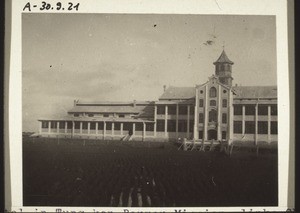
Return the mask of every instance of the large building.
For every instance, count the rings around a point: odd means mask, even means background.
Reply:
[[[277,141],[277,86],[232,86],[232,67],[234,63],[228,58],[224,49],[219,58],[213,63],[215,67],[215,74],[210,77],[206,83],[198,85],[194,87],[172,87],[164,88],[164,92],[157,101],[135,102],[82,102],[75,99],[73,108],[69,110],[65,117],[43,119],[39,119],[40,124],[39,135],[43,137],[57,137],[122,140],[157,141],[170,141],[182,138],[203,140],[249,141],[257,142],[262,141],[270,142]]]

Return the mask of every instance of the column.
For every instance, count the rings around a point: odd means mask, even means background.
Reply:
[[[82,134],[82,122],[80,122],[80,134]]]
[[[176,104],[176,136],[174,137],[178,138],[178,122],[179,110],[179,106],[180,105]]]
[[[65,131],[63,132],[67,133],[68,126],[68,122],[66,120],[65,123]]]
[[[135,136],[135,123],[133,123],[133,136]]]
[[[106,122],[104,120],[103,131],[103,139],[105,139],[106,133]]]
[[[88,122],[88,134],[90,134],[90,122]]]
[[[57,120],[57,133],[59,133],[59,122]]]
[[[221,85],[218,85],[218,106],[217,110],[218,116],[217,120],[218,118],[217,125],[217,140],[221,141],[220,140],[222,139],[221,130],[222,120],[221,111],[222,107],[221,94],[221,89],[222,91]]]
[[[255,106],[255,145],[257,145],[258,130],[258,102]]]
[[[154,108],[154,137],[156,137],[157,122],[157,105],[155,105]]]
[[[187,134],[186,138],[189,138],[189,134],[190,134],[189,130],[190,126],[190,105],[188,105],[187,108]]]
[[[75,123],[76,122],[72,121],[72,134],[71,132],[72,138],[74,136],[75,128]]]
[[[193,133],[193,137],[195,140],[199,139],[198,124],[199,120],[198,122],[199,111],[198,113],[199,105],[198,90],[198,88],[196,88],[195,91],[195,99],[194,114],[194,124]]]
[[[268,105],[268,142],[272,141],[271,140],[271,107],[272,106]]]
[[[52,132],[51,131],[51,121],[48,121],[48,133]]]
[[[245,105],[242,105],[242,133],[244,136],[245,132]]]
[[[39,121],[39,134],[43,133],[42,132],[42,122],[44,121]]]
[[[229,122],[228,125],[228,143],[231,144],[233,140],[233,114],[234,110],[233,101],[232,92],[230,89],[229,93],[229,97],[228,112],[229,112],[228,115]]]
[[[123,123],[120,124],[120,130],[122,136],[123,134]]]
[[[145,140],[146,134],[146,124],[147,123],[143,122],[143,142]]]
[[[205,88],[205,96],[204,103],[205,101],[204,114],[204,122],[203,135],[203,139],[204,141],[207,140],[207,135],[208,127],[207,129],[208,123],[208,112],[209,114],[208,107],[208,85],[206,85]]]
[[[95,127],[95,134],[98,135],[98,122],[96,122]]]
[[[165,131],[165,137],[167,137],[167,127],[168,113],[168,107],[169,106],[165,105],[165,129],[164,127]]]
[[[116,123],[112,122],[112,136],[114,136],[114,124]]]

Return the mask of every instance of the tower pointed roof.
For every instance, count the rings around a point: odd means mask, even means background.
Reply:
[[[223,50],[220,56],[217,60],[218,61],[216,61],[212,64],[222,63],[226,63],[233,64],[235,63],[231,61],[226,54],[225,50]]]

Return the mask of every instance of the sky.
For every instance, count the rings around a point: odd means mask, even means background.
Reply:
[[[229,59],[234,62],[232,74],[234,84],[246,86],[267,85],[277,85],[276,72],[276,29],[275,16],[213,15],[188,15],[126,14],[45,14],[23,13],[22,18],[22,97],[23,131],[38,131],[38,118],[50,118],[67,114],[68,110],[72,108],[74,99],[85,101],[128,101],[157,100],[163,91],[163,86],[193,87],[197,84],[202,84],[215,72],[213,63],[220,55],[224,47]],[[209,45],[206,41],[212,41]]]

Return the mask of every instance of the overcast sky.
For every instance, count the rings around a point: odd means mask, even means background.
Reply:
[[[170,15],[75,14],[35,14],[25,13],[22,18],[22,55],[23,131],[38,131],[37,119],[63,115],[72,107],[74,99],[89,101],[121,101],[144,100],[157,100],[163,91],[163,85],[171,86],[194,86],[205,82],[214,72],[213,62],[218,58],[222,51],[222,47],[225,42],[225,50],[230,60],[234,61],[233,70],[234,84],[245,85],[276,85],[276,39],[275,16]],[[208,40],[214,41],[210,45],[206,45]]]

